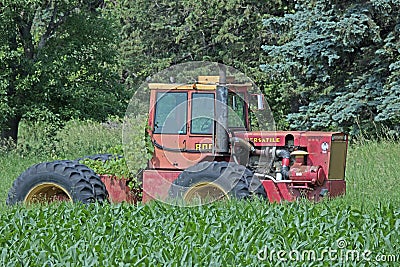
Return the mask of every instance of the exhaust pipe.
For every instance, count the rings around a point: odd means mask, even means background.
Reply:
[[[229,136],[227,131],[228,129],[228,89],[226,85],[226,68],[223,64],[219,64],[219,84],[216,88],[216,101],[215,116],[216,120],[215,131],[215,152],[220,153],[229,153]]]

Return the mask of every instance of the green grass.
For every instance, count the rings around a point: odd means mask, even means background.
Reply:
[[[375,257],[379,255],[400,255],[400,189],[399,184],[400,144],[393,141],[369,142],[353,145],[349,148],[346,174],[347,192],[345,196],[315,204],[307,201],[300,201],[296,203],[274,204],[257,201],[252,202],[240,201],[217,202],[210,205],[190,208],[182,208],[160,203],[144,205],[74,205],[69,203],[27,207],[5,207],[5,201],[8,190],[15,178],[32,164],[55,158],[50,155],[34,155],[22,156],[14,152],[3,153],[0,159],[0,266],[7,266],[211,266],[395,266],[400,264],[400,258],[396,261],[376,262]],[[83,141],[74,141],[74,135],[65,135],[65,144],[70,144],[65,154],[77,157],[96,148],[90,146],[90,137],[83,135]],[[308,261],[298,261],[290,260],[288,253],[295,257],[298,253],[314,251],[317,258],[322,256],[324,260]],[[361,253],[366,250],[370,251],[371,263],[360,260],[346,261],[346,253]],[[336,259],[330,259],[323,250],[337,250]],[[110,137],[97,132],[96,144],[101,144],[101,139]],[[288,261],[278,261],[279,250],[287,254],[282,257]],[[268,256],[265,260],[257,258],[265,252]],[[72,144],[78,144],[80,148],[75,151]],[[344,247],[338,247],[338,242],[346,243]]]
[[[335,199],[332,204],[343,205],[350,205],[355,208],[364,211],[373,212],[378,208],[379,204],[392,204],[400,208],[400,144],[393,141],[375,142],[369,141],[362,144],[349,146],[346,172],[347,192],[346,197]]]

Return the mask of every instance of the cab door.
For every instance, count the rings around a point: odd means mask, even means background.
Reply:
[[[193,150],[198,151],[201,153],[212,153],[213,149],[213,135],[215,124],[214,126],[215,108],[215,95],[214,91],[210,92],[191,92],[191,101],[189,106],[190,110],[189,113],[191,118],[188,124],[189,128],[189,133],[188,146]]]
[[[149,167],[159,169],[185,169],[201,161],[204,157],[209,156],[212,152],[213,145],[214,117],[215,96],[214,91],[208,92],[186,91],[162,91],[158,90],[152,92],[154,111],[149,115],[153,117],[152,124],[152,135],[155,151]]]
[[[153,108],[150,114],[151,118],[150,118],[152,130],[152,140],[155,148],[153,157],[150,161],[150,168],[163,169],[181,169],[184,161],[182,154],[186,148],[186,144],[188,132],[188,125],[187,127],[188,115],[189,95],[187,91],[169,91],[153,90],[152,92],[151,99],[155,101],[151,104]]]

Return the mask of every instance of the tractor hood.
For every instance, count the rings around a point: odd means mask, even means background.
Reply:
[[[241,131],[237,131],[239,132],[234,132],[234,136],[237,137],[241,138],[251,143],[255,146],[284,146],[285,144],[285,137],[287,133],[281,132],[283,133],[272,131],[257,131],[253,132]]]
[[[238,137],[243,139],[251,143],[255,146],[283,146],[287,145],[288,141],[292,140],[292,145],[297,146],[306,146],[310,140],[319,140],[323,139],[328,138],[328,140],[346,140],[346,135],[340,132],[325,132],[303,131],[254,131],[250,132],[244,131],[237,131],[233,133],[234,137]]]

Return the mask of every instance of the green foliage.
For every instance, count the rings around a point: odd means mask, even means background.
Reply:
[[[31,112],[30,114],[31,118],[24,119],[20,122],[19,133],[19,141],[17,146],[18,152],[24,155],[32,154],[49,155],[54,154],[54,137],[61,128],[62,124],[60,117],[51,113],[37,111],[36,113]]]
[[[109,118],[105,123],[100,123],[89,120],[82,121],[80,120],[73,120],[68,122],[64,128],[59,131],[55,137],[54,150],[55,148],[55,155],[59,158],[71,159],[72,158],[102,153],[112,153],[113,148],[121,144],[122,121],[117,117],[115,118]]]
[[[32,120],[37,113],[56,116],[62,121],[68,120],[72,118],[103,120],[110,114],[123,114],[127,97],[124,87],[119,84],[116,45],[118,39],[117,32],[113,27],[113,18],[106,15],[99,11],[93,1],[6,1],[0,5],[0,59],[2,63],[0,67],[0,111],[4,111],[0,121],[0,125],[3,129],[9,127],[13,129],[15,134],[20,119]]]
[[[205,1],[186,0],[182,1],[121,1],[116,5],[110,5],[112,14],[120,19],[122,29],[120,34],[122,42],[120,48],[123,70],[123,76],[125,83],[132,87],[157,72],[173,65],[187,61],[211,61],[220,62],[239,69],[247,75],[252,77],[261,85],[265,78],[259,69],[259,65],[262,61],[261,45],[268,34],[262,30],[262,19],[265,14],[280,14],[292,5],[286,1],[252,1],[235,0],[221,1],[217,0]]]
[[[114,176],[117,178],[124,178],[129,179],[134,178],[133,174],[129,170],[126,163],[126,158],[122,157],[123,153],[122,145],[118,145],[107,150],[109,156],[110,155],[108,160],[102,160],[98,159],[98,160],[88,158],[84,158],[81,162],[94,170],[97,174]]]
[[[125,117],[124,124],[123,139],[123,143],[124,155],[129,169],[132,173],[137,174],[141,172],[141,170],[146,169],[148,165],[148,161],[152,158],[154,151],[154,146],[150,137],[148,134],[149,129],[148,124],[147,114],[143,114],[145,115],[140,115]]]
[[[0,154],[5,154],[9,152],[14,150],[16,147],[16,145],[14,141],[10,138],[0,138]]]
[[[346,189],[347,193],[345,197],[333,200],[333,202],[340,206],[350,205],[354,208],[363,211],[374,211],[378,202],[385,205],[393,204],[400,205],[400,185],[395,177],[399,177],[400,173],[397,167],[400,162],[400,144],[395,141],[389,141],[377,142],[365,141],[358,141],[353,145],[349,147],[347,158],[346,175],[347,188]]]
[[[113,149],[109,149],[112,155],[108,160],[104,161],[100,160],[86,159],[82,160],[81,162],[93,170],[99,175],[107,175],[114,179],[127,179],[129,188],[134,191],[139,193],[136,194],[141,198],[142,194],[142,185],[141,180],[139,176],[140,174],[129,168],[125,158],[120,156],[123,153],[122,146],[118,146]]]
[[[399,90],[400,30],[400,5],[398,1],[388,1],[377,0],[373,1],[344,2],[339,5],[324,1],[299,1],[294,11],[278,17],[271,17],[263,21],[266,29],[272,33],[263,49],[268,55],[267,64],[261,65],[265,72],[281,85],[279,96],[284,99],[286,111],[290,112],[288,119],[291,128],[302,130],[307,129],[338,129],[357,134],[361,127],[372,133],[384,126],[394,130],[400,118]]]
[[[52,158],[65,159],[73,159],[87,155],[103,153],[108,153],[116,146],[121,143],[122,122],[117,118],[110,118],[106,123],[100,123],[88,120],[83,121],[79,120],[72,120],[66,123],[64,127],[55,129],[55,126],[47,120],[35,122],[23,121],[19,137],[19,143],[17,147],[17,152],[25,156],[32,155],[39,155]]]

